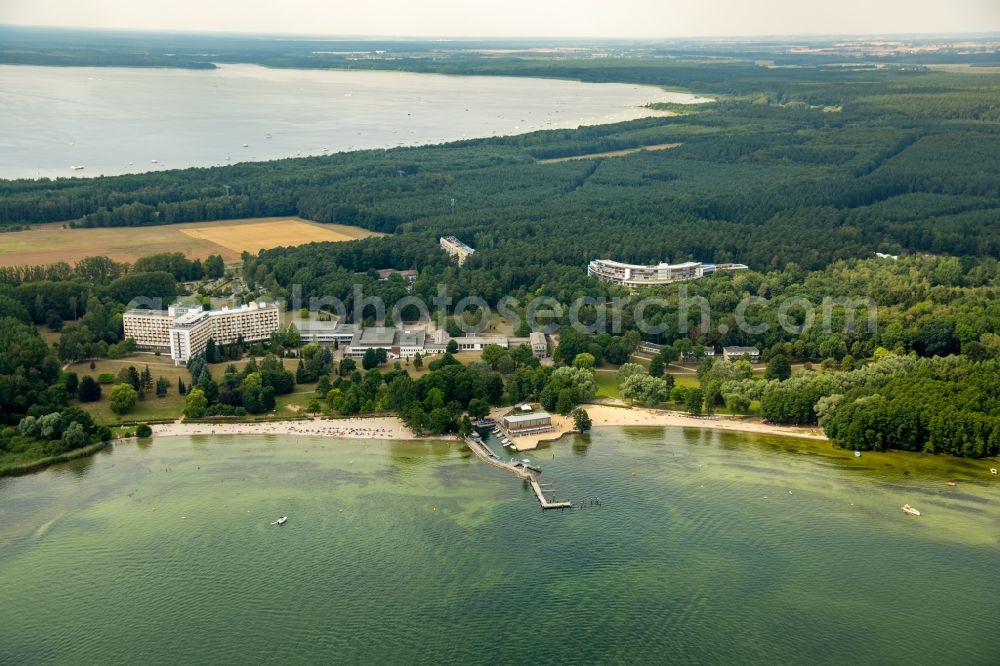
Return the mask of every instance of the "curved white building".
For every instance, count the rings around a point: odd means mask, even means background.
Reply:
[[[706,264],[699,262],[685,262],[677,264],[661,263],[652,266],[629,264],[608,259],[598,259],[590,262],[588,269],[588,275],[606,282],[635,288],[645,286],[651,286],[668,284],[676,281],[696,279],[709,275],[720,270],[738,270],[747,269],[747,265],[730,263],[722,264]]]

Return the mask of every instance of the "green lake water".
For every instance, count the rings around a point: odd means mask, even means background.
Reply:
[[[94,457],[0,483],[0,664],[338,663],[803,663],[1000,664],[1000,482],[987,471],[997,463],[900,454],[866,454],[860,458],[813,442],[692,429],[606,428],[529,453],[558,498],[602,506],[543,513],[522,481],[471,458],[454,443],[359,441],[265,436],[165,438],[144,444],[122,443]],[[919,519],[901,512],[904,501],[924,511]],[[283,513],[291,517],[284,528],[268,525]]]

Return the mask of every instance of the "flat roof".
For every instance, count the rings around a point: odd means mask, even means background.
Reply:
[[[198,310],[192,310],[182,315],[175,320],[174,325],[176,327],[189,327],[212,315],[210,311]]]
[[[610,267],[624,269],[652,271],[665,270],[672,270],[697,267],[704,263],[696,261],[689,261],[676,264],[671,264],[667,262],[661,262],[655,265],[630,264],[609,259],[596,259],[591,261],[592,264],[601,264]]]
[[[548,412],[542,411],[537,412],[533,412],[529,414],[522,414],[506,416],[503,418],[510,423],[519,423],[532,421],[544,418],[551,418],[551,416]]]
[[[303,333],[313,333],[328,332],[341,333],[346,335],[355,333],[357,329],[356,325],[352,324],[345,324],[335,321],[311,320],[295,320],[290,323],[295,325],[298,330]]]
[[[454,236],[446,236],[441,239],[458,248],[463,249],[471,253],[475,253],[475,250]]]
[[[386,279],[393,274],[398,274],[403,277],[415,277],[418,275],[418,271],[414,269],[377,269],[376,271],[380,278],[381,279]]]
[[[405,330],[403,331],[399,331],[396,337],[396,343],[398,346],[415,347],[413,346],[423,347],[425,338],[425,330]]]
[[[269,304],[262,301],[260,302],[253,302],[235,307],[224,307],[220,309],[210,310],[209,312],[214,316],[225,314],[234,314],[266,310],[277,309],[277,304],[273,302]]]
[[[169,311],[163,310],[156,310],[135,308],[127,310],[124,314],[129,315],[154,316],[157,317],[170,317]]]
[[[468,344],[481,345],[494,344],[500,346],[506,346],[508,343],[508,338],[504,336],[462,336],[451,338],[458,344]]]
[[[356,335],[357,340],[353,342],[354,344],[369,345],[391,346],[393,344],[396,332],[395,328],[375,327],[362,329],[360,336]]]
[[[760,352],[758,348],[753,346],[749,347],[735,346],[730,347],[724,347],[723,349],[725,353],[742,353],[759,354]]]

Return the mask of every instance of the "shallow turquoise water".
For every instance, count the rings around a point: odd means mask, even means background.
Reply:
[[[601,507],[543,513],[521,481],[470,458],[453,444],[264,437],[159,439],[150,445],[120,444],[113,451],[29,477],[0,480],[0,663],[511,663],[664,663],[1000,663],[1000,580],[1000,484],[985,471],[990,463],[867,453],[861,460],[823,446],[774,438],[684,429],[604,429],[531,454],[557,497],[581,502],[600,497]],[[903,501],[923,509],[920,519],[900,512]],[[283,513],[291,517],[284,529],[267,524]]]

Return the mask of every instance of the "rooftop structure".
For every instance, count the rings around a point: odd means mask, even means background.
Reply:
[[[721,270],[740,270],[748,268],[742,264],[704,264],[700,262],[687,262],[672,264],[663,262],[652,266],[629,264],[608,259],[598,259],[590,262],[588,266],[588,275],[606,282],[635,288],[645,286],[661,285],[683,280],[697,279]]]
[[[455,259],[460,266],[463,262],[476,251],[454,236],[445,236],[440,239],[440,245],[442,249]]]

